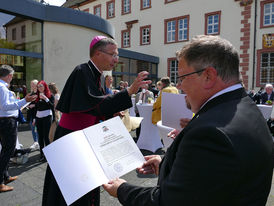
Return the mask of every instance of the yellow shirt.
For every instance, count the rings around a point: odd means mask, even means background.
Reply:
[[[162,92],[172,93],[176,94],[180,94],[179,93],[177,88],[172,86],[167,86],[169,87],[166,87],[161,90],[159,95],[156,101],[153,105],[152,116],[152,123],[156,125],[158,121],[162,120],[161,119],[161,102]]]

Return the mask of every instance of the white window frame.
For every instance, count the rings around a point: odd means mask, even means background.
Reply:
[[[108,5],[108,18],[110,18],[114,17],[114,2],[110,2]]]
[[[101,10],[100,6],[98,6],[94,8],[95,12],[94,11],[94,15],[101,17]]]
[[[123,13],[125,14],[130,12],[130,0],[123,0]]]
[[[150,28],[148,27],[144,27],[146,28],[142,28],[142,45],[145,45],[150,44]]]
[[[271,66],[271,64],[274,65],[274,51],[270,52],[265,51],[260,54],[261,55],[260,70],[260,84],[264,84],[269,83],[274,84],[274,66]],[[269,55],[268,56],[266,61],[263,61],[263,55],[265,54]],[[264,81],[262,75],[263,71],[266,71],[266,76]],[[263,66],[263,63],[268,65],[264,66]]]
[[[149,8],[150,6],[150,0],[142,0],[143,5],[142,6],[143,10],[145,8]]]
[[[188,18],[181,18],[183,19],[178,19],[178,41],[180,41],[187,40],[188,38]],[[182,38],[180,38],[181,34],[180,36],[180,31],[182,34]],[[179,26],[181,26],[180,22],[182,22],[182,27]]]
[[[170,42],[175,42],[176,40],[176,35],[175,37],[176,31],[176,20],[170,20],[172,21],[168,21],[167,24],[167,40],[168,44]]]
[[[175,84],[177,83],[178,71],[178,60],[174,59],[175,60],[169,60],[170,77],[171,82],[175,83]]]
[[[219,32],[219,28],[220,30],[219,26],[220,16],[219,14],[212,14],[214,15],[209,15],[207,18],[207,34],[218,34]],[[209,27],[212,27],[212,32],[209,32]],[[218,30],[216,32],[215,30],[215,26],[217,26]],[[210,18],[212,18],[212,22],[210,24],[209,20],[210,22]],[[217,19],[218,19],[216,23],[215,20]]]
[[[129,47],[130,45],[130,35],[129,31],[124,31],[122,35],[123,35],[123,47]]]
[[[263,25],[266,26],[270,26],[274,25],[274,2],[270,2],[272,3],[268,3],[264,4],[264,10]],[[267,20],[270,22],[266,23],[266,17],[270,18]],[[267,7],[269,8],[266,8]]]

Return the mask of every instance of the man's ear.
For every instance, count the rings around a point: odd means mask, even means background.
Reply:
[[[203,73],[204,77],[204,88],[208,89],[212,88],[215,84],[217,80],[217,70],[213,67],[208,67],[208,69],[207,67]]]

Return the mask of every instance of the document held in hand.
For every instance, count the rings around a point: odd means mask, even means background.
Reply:
[[[187,118],[192,119],[193,114],[191,110],[187,108],[186,102],[185,99],[186,94],[176,94],[163,92],[162,95],[161,111],[162,113],[162,125],[170,127],[178,130],[182,130],[181,126],[180,125],[180,119],[183,118]]]
[[[67,204],[71,204],[84,195],[102,184],[106,183],[110,180],[121,176],[142,165],[145,160],[142,154],[138,148],[124,125],[119,116],[79,131],[73,132],[58,139],[43,149],[45,156]]]

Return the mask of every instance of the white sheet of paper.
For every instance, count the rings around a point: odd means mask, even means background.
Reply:
[[[104,173],[85,136],[82,130],[80,130],[69,134],[55,141],[43,149],[45,155],[51,169],[58,184],[66,202],[69,205],[93,189],[109,181],[108,180]]]
[[[136,145],[131,136],[124,125],[120,117],[116,117],[109,120],[85,129],[83,130],[94,151],[96,151],[96,155],[106,175],[109,179],[113,179],[121,176],[133,170],[142,165],[145,160],[142,154]]]
[[[185,94],[176,94],[163,92],[162,95],[161,111],[162,113],[162,125],[177,129],[178,130],[182,130],[181,126],[180,125],[180,119],[183,118],[187,118],[191,119],[193,115],[192,111],[187,108],[186,105],[185,98]]]
[[[139,166],[141,166],[145,159],[121,120],[119,116],[79,131],[73,132],[55,141],[43,149],[45,155],[51,169],[67,204],[70,205],[78,199],[95,188],[105,183],[114,178],[119,177],[125,174]]]

